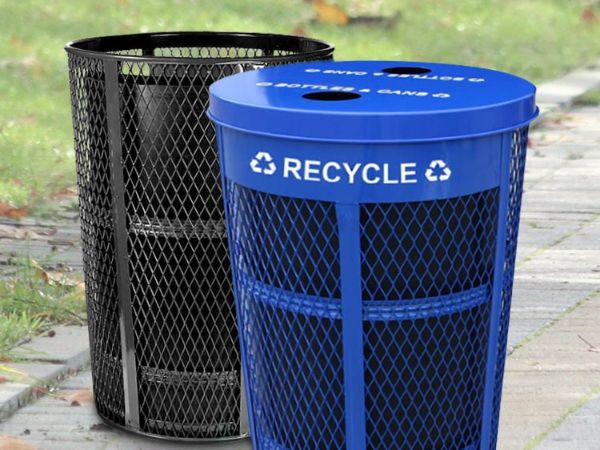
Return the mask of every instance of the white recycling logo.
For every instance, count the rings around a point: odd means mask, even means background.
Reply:
[[[250,162],[250,166],[252,171],[256,173],[262,173],[260,174],[270,175],[274,174],[276,170],[276,166],[271,155],[267,152],[259,151]]]
[[[452,173],[451,169],[447,165],[443,160],[432,160],[428,168],[425,173],[427,180],[431,182],[440,181],[445,181],[449,179]]]

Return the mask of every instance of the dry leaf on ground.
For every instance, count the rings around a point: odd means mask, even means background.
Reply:
[[[32,445],[24,441],[13,436],[4,435],[0,435],[0,450],[37,450]]]
[[[45,283],[51,285],[69,287],[73,287],[83,291],[84,287],[80,286],[82,283],[81,276],[73,276],[69,277],[66,272],[56,271],[49,271],[42,267],[35,259],[30,259],[30,263],[33,268],[35,268],[38,273]]]
[[[31,209],[31,205],[26,205],[22,207],[16,207],[8,202],[4,202],[0,201],[0,216],[6,217],[14,219],[20,219],[27,215]]]
[[[32,392],[37,395],[41,396],[49,394],[50,392],[48,388],[44,386],[39,385],[37,386],[33,386],[32,388]]]
[[[69,188],[64,189],[53,194],[53,198],[57,200],[61,200],[75,197],[77,194],[77,189],[73,187],[69,187]]]
[[[349,22],[349,17],[347,13],[339,6],[333,3],[329,3],[325,0],[314,0],[313,6],[316,14],[316,19],[320,22],[333,24],[338,25],[345,25]]]
[[[91,425],[89,428],[90,431],[96,431],[101,432],[112,431],[112,428],[111,428],[107,425],[103,423],[98,423]]]
[[[68,402],[70,406],[81,406],[84,404],[92,403],[93,399],[93,392],[91,388],[86,389],[66,392],[60,398]]]

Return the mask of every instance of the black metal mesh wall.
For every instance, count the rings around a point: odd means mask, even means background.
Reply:
[[[114,238],[111,163],[108,141],[108,132],[103,62],[99,59],[70,56],[69,61],[77,175],[80,205],[80,217],[91,354],[92,373],[98,413],[116,424],[124,424],[124,403],[121,343],[119,329],[119,317]]]
[[[238,436],[243,413],[240,409],[240,363],[214,129],[206,115],[209,85],[215,80],[231,74],[267,65],[331,58],[332,48],[318,41],[287,36],[204,33],[180,33],[98,38],[70,45],[68,51],[87,296],[95,398],[100,415],[111,422],[140,432],[185,439],[220,438]],[[135,393],[130,393],[124,380],[128,363],[135,377]],[[132,348],[122,353],[123,330],[133,330]],[[132,323],[124,323],[123,308],[130,308]],[[126,279],[126,291],[117,280]]]

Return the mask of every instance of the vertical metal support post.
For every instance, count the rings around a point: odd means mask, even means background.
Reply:
[[[247,382],[249,374],[246,365],[242,362],[241,367],[240,382],[241,386],[240,393],[240,435],[247,435],[249,431],[255,447],[260,450],[260,444],[256,439],[258,435],[255,426],[252,406],[251,385]],[[226,217],[228,214],[227,202],[230,194],[227,194],[226,187],[226,169],[223,163],[225,160],[223,153],[222,130],[221,126],[216,126],[215,134],[219,157],[220,164],[223,205]],[[244,330],[242,312],[241,299],[235,298],[236,318],[236,322],[238,329],[238,336],[239,340],[241,361],[247,361],[246,352],[246,348],[243,334]],[[229,228],[226,223],[227,240],[230,262],[232,268],[231,272],[233,289],[236,289],[236,282],[233,267],[235,265],[233,247],[234,248],[232,237]],[[228,223],[232,223],[231,219]]]
[[[361,278],[360,227],[360,210],[358,204],[336,204],[336,212],[339,234],[342,307],[342,325],[345,413],[346,441],[348,450],[366,450],[366,431],[363,340],[363,314]]]
[[[120,327],[125,413],[125,425],[139,430],[139,405],[134,340],[130,285],[129,278],[129,263],[127,243],[127,233],[126,212],[124,196],[123,160],[121,144],[120,98],[118,80],[119,67],[117,61],[107,59],[104,63],[104,69],[106,88],[106,102],[109,148],[111,158],[113,209],[113,223],[115,234],[115,252],[120,318]]]
[[[509,132],[502,135],[502,148],[498,211],[496,241],[495,261],[492,298],[490,313],[490,325],[487,355],[484,400],[482,419],[481,450],[490,450],[492,432],[491,428],[492,424],[493,408],[498,350],[498,340],[503,286],[504,282],[504,272],[507,235],[507,226],[510,180],[511,146],[511,134]]]

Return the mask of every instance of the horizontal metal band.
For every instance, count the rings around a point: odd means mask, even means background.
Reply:
[[[145,366],[140,366],[141,379],[143,382],[170,385],[179,388],[183,386],[187,388],[192,385],[196,385],[216,387],[239,387],[239,373],[235,371],[215,372],[185,372],[168,370]]]
[[[448,315],[456,312],[470,309],[491,300],[491,291],[489,286],[481,286],[469,290],[438,297],[408,300],[363,301],[363,321],[396,321],[411,320]],[[313,296],[301,293],[297,293],[282,289],[266,284],[243,273],[238,273],[243,297],[249,297],[255,301],[298,314],[321,317],[333,320],[338,320],[342,318],[340,300]]]
[[[236,422],[229,422],[206,425],[201,425],[189,423],[184,423],[160,420],[148,418],[144,422],[149,429],[164,430],[168,430],[172,432],[184,433],[190,435],[202,434],[204,435],[225,434],[229,437],[219,438],[194,439],[194,441],[205,441],[209,442],[226,441],[232,440],[230,436],[236,434],[240,424]],[[192,439],[174,438],[169,436],[168,440],[183,441],[192,441]],[[154,437],[164,437],[164,436],[153,433],[147,433]]]
[[[499,186],[501,165],[500,161],[502,134],[476,138],[437,143],[350,144],[307,141],[295,141],[278,137],[260,136],[223,127],[221,143],[223,159],[222,169],[226,178],[240,185],[258,191],[288,197],[350,204],[425,201],[451,198],[488,190]]]
[[[491,300],[491,289],[487,286],[481,286],[469,290],[444,296],[412,300],[378,301],[365,301],[363,311],[363,320],[376,321],[390,321],[411,320],[448,315],[461,311],[470,309]]]
[[[226,237],[226,229],[224,220],[201,220],[195,221],[174,219],[133,216],[129,222],[129,231],[137,234],[160,237],[188,238],[191,237],[209,239],[222,239]]]
[[[271,306],[297,313],[326,318],[333,320],[341,319],[341,301],[337,299],[319,297],[306,294],[293,292],[275,287],[264,283],[247,275],[240,271],[238,274],[241,283],[242,296],[250,295],[252,299]]]

